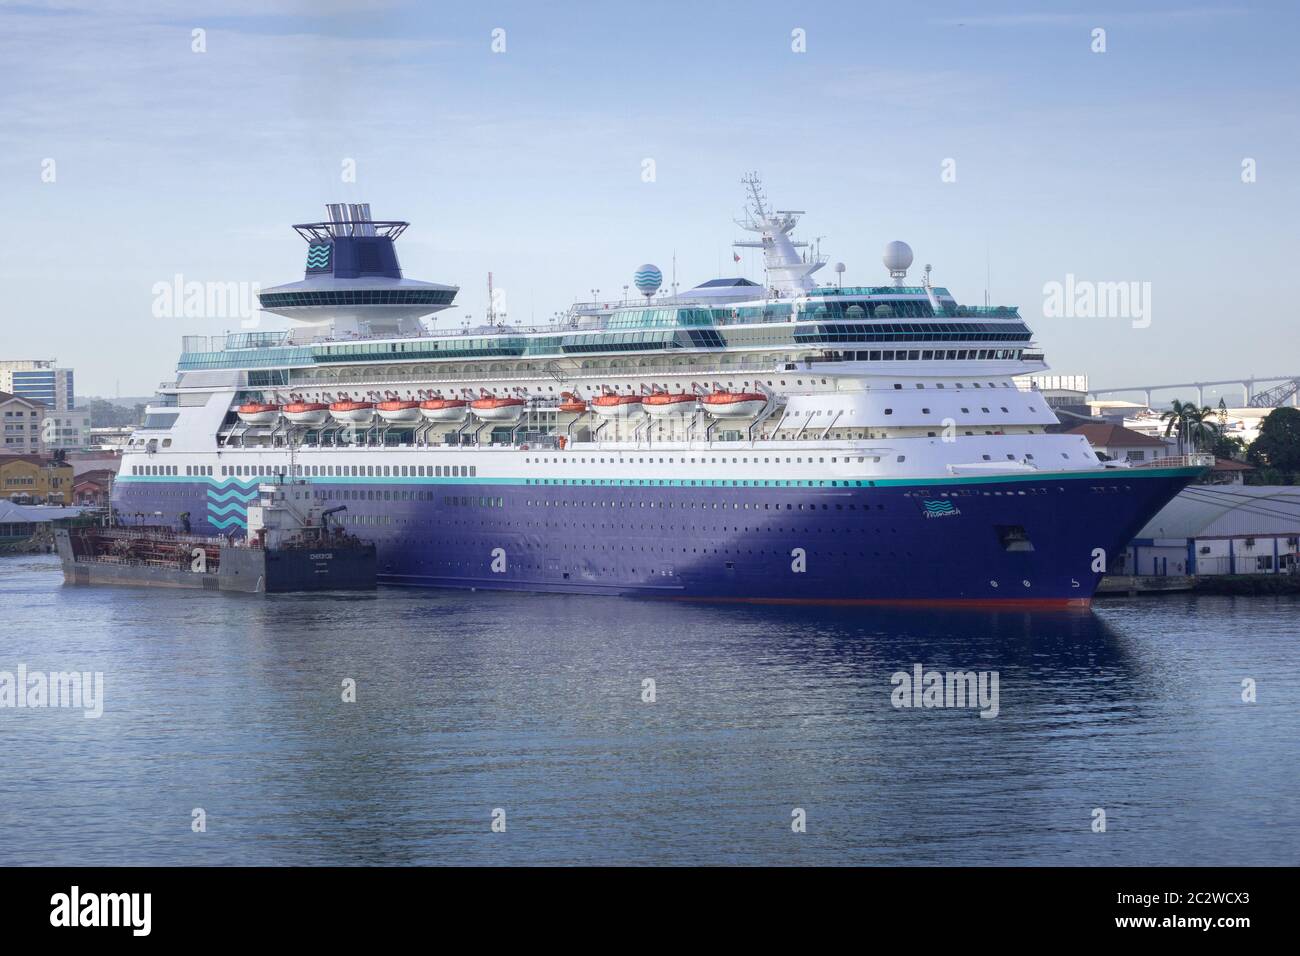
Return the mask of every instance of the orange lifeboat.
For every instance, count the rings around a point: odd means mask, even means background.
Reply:
[[[451,422],[458,422],[463,420],[468,416],[469,402],[462,399],[433,398],[420,402],[418,407],[422,416],[432,421]]]
[[[524,399],[514,398],[483,397],[470,403],[470,408],[475,415],[482,420],[492,422],[515,422],[521,417],[526,403]]]
[[[419,402],[411,400],[385,400],[376,406],[379,415],[384,421],[392,423],[411,423],[419,420],[421,415]]]
[[[604,394],[596,398],[590,403],[590,407],[597,413],[605,417],[631,416],[640,414],[643,410],[642,397],[637,395]]]
[[[681,393],[654,392],[643,400],[644,409],[650,415],[657,418],[689,414],[695,411],[697,407],[697,397],[691,394]]]
[[[291,423],[301,425],[316,426],[324,424],[329,419],[329,407],[326,403],[312,402],[294,402],[284,406],[282,410],[284,415]]]
[[[280,415],[281,405],[258,402],[251,402],[240,405],[237,409],[237,414],[240,420],[247,424],[254,425],[273,425]]]
[[[587,402],[571,392],[564,392],[561,396],[562,400],[558,408],[562,412],[577,414],[582,414],[586,412],[588,408]]]
[[[700,400],[707,414],[716,418],[753,418],[758,416],[767,405],[767,397],[761,393],[751,392],[734,392],[719,390],[703,396]]]
[[[341,400],[329,404],[330,415],[336,420],[344,423],[355,424],[361,424],[368,423],[373,419],[375,411],[375,403],[368,401]]]

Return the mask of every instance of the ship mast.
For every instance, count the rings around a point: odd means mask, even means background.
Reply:
[[[818,252],[810,257],[801,256],[797,249],[807,247],[809,243],[791,240],[789,234],[797,224],[802,211],[770,209],[757,174],[750,174],[741,179],[749,191],[750,205],[744,219],[734,220],[744,230],[760,234],[759,240],[743,240],[732,243],[735,248],[762,248],[769,289],[777,296],[794,296],[815,288],[816,282],[810,277],[825,264],[825,258]]]

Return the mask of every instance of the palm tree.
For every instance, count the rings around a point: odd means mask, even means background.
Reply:
[[[1193,451],[1211,442],[1220,429],[1214,418],[1215,412],[1208,406],[1197,407],[1193,402],[1184,402],[1174,399],[1169,410],[1161,414],[1161,421],[1167,422],[1165,432],[1167,438],[1177,427],[1179,454],[1185,453],[1185,442],[1190,442]]]
[[[1187,415],[1188,434],[1194,451],[1201,450],[1212,445],[1219,431],[1219,425],[1212,409],[1206,405],[1199,408],[1193,406]]]
[[[1182,454],[1185,425],[1185,405],[1180,399],[1173,399],[1170,409],[1161,414],[1160,421],[1166,422],[1165,437],[1169,437],[1176,427],[1179,453]]]

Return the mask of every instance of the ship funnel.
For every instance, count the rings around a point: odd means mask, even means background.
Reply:
[[[330,226],[329,233],[335,236],[341,236],[346,234],[345,226],[348,221],[348,211],[346,205],[341,203],[327,204]]]
[[[364,236],[374,236],[375,232],[371,217],[370,208],[368,202],[358,204],[349,204],[351,219],[355,226],[354,234]]]

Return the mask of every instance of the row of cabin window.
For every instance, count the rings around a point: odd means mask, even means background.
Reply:
[[[525,463],[552,464],[558,462],[568,464],[606,463],[611,464],[645,464],[648,460],[643,457],[634,459],[598,458],[592,457],[590,461],[586,458],[565,458],[561,459],[549,458],[525,459]],[[688,463],[712,464],[728,464],[728,458],[699,458],[691,457]],[[765,457],[760,460],[756,455],[751,463],[758,464],[782,463],[782,458]],[[865,456],[845,456],[842,460],[846,463],[857,462],[861,463],[867,461]],[[750,463],[750,457],[739,458],[732,457],[729,463]],[[800,457],[794,458],[786,457],[783,463],[804,463],[804,458]],[[661,464],[674,464],[677,460],[671,457],[666,459],[660,457],[657,461]],[[809,457],[807,463],[826,463],[826,457],[815,458]],[[830,462],[837,463],[841,460],[837,457],[831,457]],[[656,463],[656,458],[650,457],[647,462],[651,464]],[[686,464],[689,460],[682,458],[681,463]],[[876,456],[871,460],[878,461],[880,457]]]
[[[452,465],[444,466],[332,466],[312,466],[298,466],[296,473],[311,477],[334,476],[375,477],[477,477],[477,466]],[[220,471],[221,476],[256,477],[287,475],[289,470],[284,466],[248,465],[222,465]],[[179,475],[179,466],[169,465],[132,465],[132,475],[157,476]],[[195,466],[185,466],[185,475],[190,476],[214,476],[214,466]]]
[[[927,384],[918,382],[913,386],[917,389],[925,389]],[[894,390],[901,390],[905,387],[900,383],[893,383]],[[1000,387],[995,383],[990,381],[986,383],[988,388],[995,388]],[[966,386],[961,382],[956,382],[954,386],[958,389],[962,389]],[[1000,385],[1007,388],[1013,387],[1010,382],[1004,381]],[[938,389],[944,389],[946,384],[941,382],[934,385]],[[982,387],[979,382],[971,382],[972,386],[977,389]]]
[[[310,477],[354,476],[359,477],[477,477],[477,467],[472,465],[438,465],[354,466],[313,465],[301,467],[301,473]]]
[[[444,466],[407,465],[395,466],[360,465],[312,465],[297,467],[296,473],[306,477],[477,477],[477,466],[452,465]],[[221,476],[264,476],[289,474],[284,466],[249,465],[245,466],[221,466]]]
[[[1023,350],[1018,349],[1002,350],[913,350],[867,350],[857,351],[837,350],[825,352],[821,360],[836,361],[899,361],[1008,360],[1020,359]],[[818,339],[822,342],[835,343],[837,339]],[[857,341],[850,338],[838,341]],[[868,341],[880,341],[878,338]]]
[[[980,409],[982,413],[992,414],[989,407],[981,406]],[[884,415],[892,415],[894,411],[893,408],[884,408]],[[931,409],[924,406],[921,410],[922,414],[931,414]],[[1004,406],[1000,406],[1001,412],[1009,414],[1009,409]],[[961,407],[961,412],[969,414],[970,412],[969,407]],[[1029,411],[1035,411],[1034,407],[1030,406]]]

